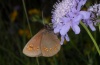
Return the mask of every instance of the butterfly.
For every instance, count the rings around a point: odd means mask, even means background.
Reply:
[[[55,33],[53,31],[43,28],[45,29],[40,30],[37,34],[32,37],[25,46],[23,50],[23,52],[26,56],[33,57],[39,57],[40,56],[49,57],[53,56],[58,53],[61,47],[60,42],[60,41]]]

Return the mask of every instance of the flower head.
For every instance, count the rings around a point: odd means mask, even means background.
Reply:
[[[89,7],[88,10],[89,11],[96,13],[97,16],[100,16],[100,4],[96,4],[94,5]]]
[[[89,7],[88,10],[89,11],[90,11],[92,16],[91,19],[92,17],[91,22],[92,20],[95,27],[97,25],[100,24],[100,19],[97,18],[100,16],[100,4],[96,4],[94,5]]]
[[[57,23],[61,22],[60,18],[64,17],[71,9],[71,8],[75,6],[76,3],[75,0],[62,0],[62,1],[57,3],[53,6],[54,8],[54,10],[52,12],[53,16],[52,14],[52,23]]]
[[[84,19],[83,22],[88,26],[89,26],[92,31],[93,31],[97,30],[95,28],[96,24],[100,22],[100,20],[95,18],[98,18],[100,15],[100,4],[96,4],[94,5],[89,7],[88,10],[90,13],[91,11],[91,15],[88,19]]]
[[[79,34],[80,33],[80,29],[79,24],[82,19],[84,23],[84,24],[88,25],[91,29],[93,31],[95,31],[95,26],[94,28],[93,22],[91,18],[94,16],[91,12],[92,11],[81,11],[82,6],[86,3],[87,0],[62,0],[62,2],[56,3],[54,8],[56,9],[54,11],[53,9],[52,16],[52,20],[54,31],[54,33],[60,33],[61,37],[61,44],[63,44],[65,38],[67,41],[70,41],[70,39],[67,33],[69,33],[67,32],[71,29],[76,33],[74,34]]]
[[[87,18],[86,15],[82,14],[85,12],[81,11],[79,10],[81,10],[81,6],[85,4],[86,2],[86,0],[62,0],[62,2],[57,3],[54,8],[55,8],[55,9],[52,14],[53,14],[52,17],[52,21],[54,29],[55,34],[56,33],[60,33],[61,35],[61,43],[62,45],[65,38],[68,42],[70,40],[68,34],[67,33],[70,29],[71,27],[72,29],[75,33],[75,34],[79,34],[80,33],[80,29],[79,26],[78,26],[81,19],[86,19]]]

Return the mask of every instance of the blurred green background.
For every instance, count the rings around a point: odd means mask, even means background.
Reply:
[[[44,27],[42,23],[43,23],[43,19],[47,24],[51,22],[51,11],[53,7],[53,4],[57,1],[55,0],[25,0],[24,4],[25,4],[29,20],[29,24],[31,24],[28,26],[27,20],[25,13],[25,9],[24,11],[22,0],[0,0],[0,65],[38,65],[37,62],[36,58],[33,58],[25,56],[22,52],[23,49],[25,45],[31,37],[30,30],[29,28],[30,25],[32,33],[34,36],[40,29]],[[65,41],[64,44],[61,49],[59,53],[52,57],[38,57],[39,64],[42,65],[100,65],[100,57],[96,50],[94,45],[87,33],[80,24],[81,29],[81,33],[79,35],[75,35],[72,30],[68,33],[71,39],[70,43]],[[93,32],[90,30],[93,36],[97,42],[100,48],[100,32],[97,26],[97,30],[94,32]],[[98,4],[99,0],[88,0],[87,4],[84,7],[85,10],[88,6],[93,4],[97,2]],[[43,13],[43,18],[42,15],[42,11]]]

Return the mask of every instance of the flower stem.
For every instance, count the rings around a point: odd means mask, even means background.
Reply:
[[[80,23],[87,32],[94,44],[97,50],[97,51],[99,54],[100,56],[100,50],[95,40],[90,32],[86,26],[81,22]]]
[[[32,37],[32,33],[30,25],[29,20],[27,13],[27,10],[26,9],[24,0],[22,0],[23,6],[23,7],[25,14],[27,22],[30,32],[30,33]]]

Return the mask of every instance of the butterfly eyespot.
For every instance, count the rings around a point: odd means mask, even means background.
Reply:
[[[55,46],[54,50],[58,49],[56,48]]]
[[[45,50],[48,51],[48,50],[49,49]]]
[[[44,50],[47,51],[48,51],[48,48],[45,48],[44,46]]]
[[[53,48],[50,48],[50,52],[52,49]]]
[[[30,51],[33,50],[33,45],[28,45],[27,49]]]
[[[38,50],[39,50],[38,46],[37,49]]]

